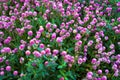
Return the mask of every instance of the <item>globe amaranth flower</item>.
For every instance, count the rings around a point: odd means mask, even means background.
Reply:
[[[95,59],[94,57],[91,62],[93,64],[95,64],[97,61],[96,57]]]
[[[116,5],[119,7],[120,7],[120,3],[119,1]]]
[[[31,53],[28,49],[25,53],[28,57]]]
[[[4,71],[1,71],[0,74],[0,76],[3,76],[5,74]]]
[[[97,72],[98,74],[102,74],[102,70],[99,69]]]
[[[11,71],[11,66],[6,66],[6,71]]]
[[[83,63],[83,59],[81,58],[78,59],[78,64],[82,64]]]
[[[75,40],[80,40],[82,36],[79,34],[78,33],[75,37]]]
[[[3,47],[5,48],[1,49],[1,53],[11,53],[11,49],[8,47]]]
[[[53,39],[57,38],[56,37],[56,33],[53,33],[51,37]]]
[[[32,31],[28,31],[28,36],[32,36],[33,34],[33,32]]]
[[[54,49],[53,52],[54,55],[57,55],[59,52],[59,50]]]
[[[35,51],[34,50],[33,55],[38,58],[42,56],[40,53],[41,52]]]
[[[18,71],[14,71],[13,74],[15,76],[19,75],[18,74]]]
[[[20,57],[20,58],[19,60],[22,65],[24,62],[24,57]]]
[[[61,43],[63,41],[62,37],[57,37],[56,42]]]
[[[0,62],[1,64],[4,60],[3,57],[0,57]]]
[[[21,44],[19,47],[20,50],[24,50],[25,46],[25,44]]]
[[[42,50],[41,53],[42,55],[46,54],[45,50]]]
[[[64,80],[64,77],[62,77],[58,80]]]

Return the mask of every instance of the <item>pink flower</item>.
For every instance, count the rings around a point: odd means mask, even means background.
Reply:
[[[79,58],[78,60],[78,64],[82,64],[83,62],[82,58]]]
[[[59,53],[59,51],[55,49],[54,51],[53,49],[53,54],[55,54],[55,55]]]
[[[60,54],[63,56],[64,56],[68,53],[66,51],[62,51]]]
[[[94,57],[91,62],[93,64],[95,64],[97,61],[96,57],[95,59]]]
[[[75,37],[76,40],[80,40],[82,36],[79,34],[78,33]]]
[[[34,56],[38,58],[42,56],[40,53],[41,52],[35,51],[33,52]]]
[[[76,45],[78,46],[81,46],[82,42],[80,39],[77,43],[76,41]]]
[[[33,32],[32,31],[28,31],[28,35],[31,36],[33,35]]]
[[[45,51],[46,53],[50,53],[51,51],[51,49],[50,48],[46,48]]]
[[[3,60],[3,57],[0,57],[0,63],[3,62],[4,58]]]
[[[19,47],[20,50],[24,50],[25,46],[25,44],[21,44]]]
[[[102,74],[102,70],[98,70],[98,74]]]
[[[120,3],[119,1],[116,5],[119,7],[120,7]]]
[[[44,65],[47,66],[49,62],[47,61],[45,61]]]
[[[39,47],[43,49],[44,49],[44,44],[41,43]]]
[[[42,50],[41,53],[43,55],[46,53],[45,50]]]
[[[58,80],[64,80],[64,77],[62,77]]]
[[[57,37],[56,42],[61,43],[63,40],[61,37]]]
[[[6,69],[6,71],[11,71],[11,66],[7,66]]]
[[[20,63],[23,64],[24,62],[24,58],[22,57],[20,57]]]
[[[49,21],[46,25],[46,29],[49,29],[51,27],[51,23]]]
[[[110,47],[110,49],[113,49],[114,48],[114,44],[111,44]]]
[[[19,75],[18,74],[18,71],[14,71],[13,74],[15,76]]]
[[[87,79],[90,80],[92,79],[92,75],[87,75]]]
[[[107,80],[107,77],[106,76],[102,76],[101,80]]]
[[[28,49],[25,53],[28,57],[31,53]]]
[[[4,75],[4,71],[1,71],[0,74],[0,76],[3,76]]]
[[[53,33],[51,37],[53,39],[57,38],[56,37],[56,33]]]

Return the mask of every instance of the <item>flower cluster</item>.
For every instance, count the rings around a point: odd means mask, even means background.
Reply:
[[[91,80],[113,80],[120,77],[120,2],[111,0],[8,0],[0,1],[0,78],[3,79],[25,79],[35,80],[33,79],[40,80],[51,80],[51,78],[54,80],[80,80],[84,79]]]

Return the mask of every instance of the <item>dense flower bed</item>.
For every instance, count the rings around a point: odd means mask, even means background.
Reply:
[[[119,0],[0,0],[0,80],[29,80],[120,80],[120,4]]]

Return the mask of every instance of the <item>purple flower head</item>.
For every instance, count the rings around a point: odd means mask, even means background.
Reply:
[[[78,64],[82,64],[83,63],[83,59],[81,58],[78,59]]]
[[[33,55],[38,58],[42,56],[40,53],[41,52],[35,51],[34,50]]]
[[[46,54],[45,50],[42,50],[41,53],[42,55]]]
[[[56,42],[61,43],[63,41],[62,37],[57,37]]]
[[[23,64],[24,62],[24,58],[22,57],[20,57],[20,63]]]
[[[53,51],[53,55],[54,53],[55,55],[59,53],[59,50],[54,49]]]
[[[116,5],[119,7],[120,7],[120,3],[119,1]]]
[[[51,23],[49,21],[46,25],[46,29],[49,29],[51,27]]]
[[[2,63],[4,59],[2,58],[4,57],[0,57],[0,63]]]
[[[11,71],[11,66],[6,66],[6,71]]]
[[[5,48],[1,49],[1,53],[11,53],[11,49],[8,47],[3,47]]]
[[[28,57],[31,53],[28,49],[25,53]]]
[[[13,74],[15,76],[19,75],[18,74],[18,71],[14,71]]]
[[[82,36],[79,34],[78,33],[75,37],[76,40],[80,40]]]
[[[53,33],[51,37],[53,39],[57,38],[56,37],[56,33]]]
[[[4,71],[1,71],[0,74],[0,76],[3,76],[4,75]]]
[[[25,46],[25,44],[21,44],[19,47],[20,50],[24,50]]]
[[[33,35],[33,32],[32,31],[28,31],[28,35],[31,36]]]
[[[94,57],[91,62],[93,64],[95,64],[97,61],[96,57],[95,59]]]
[[[66,51],[62,51],[60,54],[63,56],[64,56],[68,53]]]
[[[102,70],[99,69],[97,73],[100,74],[102,74]]]
[[[39,46],[40,48],[44,49],[45,45],[41,43]]]

